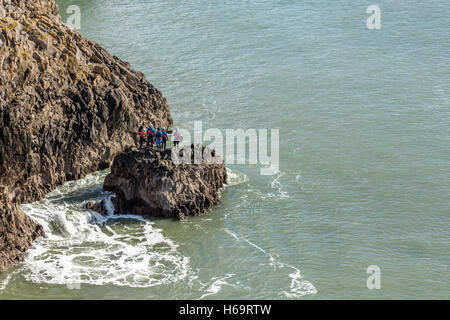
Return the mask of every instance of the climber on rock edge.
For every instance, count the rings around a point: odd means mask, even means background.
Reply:
[[[139,138],[140,136],[139,145],[140,149],[142,149],[143,145],[147,140],[146,139],[146,135],[145,126],[143,123],[139,128]]]
[[[147,133],[146,131],[147,137],[147,147],[149,147],[149,145],[152,149],[154,145],[155,131],[154,127],[153,129],[153,124],[149,124],[151,125],[147,128]]]
[[[175,133],[174,131],[172,135],[172,139],[174,147],[175,148],[177,148],[179,145],[182,139],[182,136],[178,128],[176,128]]]
[[[167,135],[166,129],[164,126],[161,133],[162,133],[162,149],[165,150],[166,150],[167,143],[168,137],[168,133]]]
[[[157,149],[161,149],[162,147],[162,135],[161,128],[158,128],[157,132],[155,133],[156,141],[156,147]]]

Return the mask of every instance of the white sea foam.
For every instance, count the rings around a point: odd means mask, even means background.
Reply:
[[[235,186],[244,183],[248,181],[248,177],[244,174],[236,171],[230,170],[232,169],[227,168],[228,183],[224,186],[226,187]]]
[[[23,206],[24,210],[35,220],[43,226],[47,236],[37,241],[22,264],[23,274],[26,280],[38,283],[63,284],[73,286],[80,284],[100,285],[109,284],[134,287],[147,287],[179,281],[189,276],[189,258],[180,255],[174,242],[164,237],[161,230],[154,227],[153,223],[141,216],[129,215],[114,215],[111,200],[112,194],[103,194],[109,215],[105,216],[84,209],[83,197],[100,191],[98,184],[103,179],[91,175],[85,179],[64,185],[40,202]]]
[[[283,190],[283,186],[280,180],[284,175],[283,171],[274,176],[270,184],[271,188],[277,191],[277,193],[276,194],[272,193],[267,194],[271,197],[273,197],[282,200],[290,198],[290,196],[287,191],[285,191]]]
[[[317,289],[308,281],[303,281],[300,270],[292,266],[286,265],[294,270],[294,272],[288,275],[291,279],[290,290],[288,291],[283,291],[283,294],[288,298],[294,299],[299,298],[306,295],[317,294]]]
[[[12,276],[17,272],[13,272],[9,273],[1,282],[0,280],[0,293],[1,295],[1,291],[5,290],[8,285],[10,280],[11,280]]]
[[[51,193],[43,200],[33,204],[23,205],[23,209],[35,220],[43,226],[47,235],[35,242],[26,259],[21,264],[20,272],[27,281],[40,284],[62,284],[71,289],[80,289],[82,284],[95,285],[113,284],[119,286],[137,287],[141,288],[168,284],[183,281],[194,291],[198,288],[200,300],[217,294],[224,288],[228,287],[251,290],[240,283],[237,275],[230,273],[205,280],[200,280],[199,275],[190,269],[190,259],[179,253],[177,244],[163,235],[162,230],[155,227],[154,223],[144,217],[135,215],[113,215],[112,193],[101,193],[101,184],[106,172],[89,176],[79,181],[66,184]],[[297,268],[281,263],[271,254],[255,243],[225,229],[237,241],[242,241],[267,256],[269,260],[268,265],[278,272],[283,272],[282,268],[289,268],[290,286],[282,293],[290,299],[317,292],[312,284],[302,279],[300,272]],[[84,206],[87,199],[100,198],[105,199],[105,204],[108,214],[104,216],[85,209]],[[248,179],[245,175],[228,170],[231,185],[243,183]],[[13,274],[10,274],[0,284],[0,291],[5,289]]]
[[[201,300],[208,296],[210,296],[216,294],[221,291],[223,286],[237,287],[237,285],[229,283],[226,280],[236,275],[234,274],[228,274],[222,277],[215,277],[211,279],[211,283],[208,285],[202,285],[202,287],[201,292],[207,292],[203,294],[198,300]]]
[[[231,231],[227,229],[224,229],[226,233],[233,237],[237,241],[242,241],[248,244],[264,254],[269,258],[269,264],[278,272],[286,268],[294,271],[290,273],[289,272],[288,277],[292,279],[289,286],[289,290],[282,291],[282,294],[286,297],[291,299],[298,298],[306,295],[317,294],[317,290],[312,283],[308,281],[303,279],[301,275],[301,271],[297,268],[291,265],[283,263],[279,261],[271,254],[256,244],[243,237],[241,237]]]

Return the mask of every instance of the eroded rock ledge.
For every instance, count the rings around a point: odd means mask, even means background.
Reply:
[[[106,178],[104,184],[104,190],[114,192],[116,196],[113,201],[116,212],[172,218],[184,220],[190,216],[200,215],[220,202],[220,192],[227,180],[227,170],[221,158],[215,155],[210,157],[207,164],[204,160],[199,164],[176,164],[172,161],[171,150],[161,151],[150,149],[139,151],[135,149],[129,149],[116,157],[111,168],[111,172]],[[105,212],[102,206],[91,202],[90,206],[101,212]],[[201,146],[195,147],[205,153],[205,147]],[[211,154],[210,150],[206,148],[206,153]],[[187,147],[194,151],[194,146]],[[186,148],[180,152],[186,152]]]
[[[92,172],[108,167],[114,157],[128,146],[135,144],[135,129],[144,121],[162,127],[170,127],[172,123],[168,104],[161,92],[148,82],[141,72],[133,70],[128,63],[111,55],[98,44],[85,38],[62,23],[57,6],[52,0],[0,0],[0,212],[0,273],[11,262],[17,260],[30,244],[32,239],[42,234],[20,209],[18,204],[36,201],[59,185],[69,180],[79,179]]]

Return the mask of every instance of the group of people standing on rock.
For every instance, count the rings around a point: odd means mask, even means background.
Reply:
[[[140,138],[139,143],[141,150],[146,143],[147,147],[151,146],[149,147],[153,148],[155,144],[157,149],[166,150],[167,146],[168,134],[165,127],[162,128],[158,127],[157,129],[153,128],[153,124],[150,124],[148,128],[143,123],[139,128],[139,136]],[[174,147],[178,146],[182,138],[177,127],[172,136],[173,138]]]
[[[153,148],[155,144],[157,149],[165,150],[167,145],[168,135],[165,128],[159,128],[155,129],[151,123],[147,129],[143,123],[139,128],[140,146],[141,150],[145,144]]]

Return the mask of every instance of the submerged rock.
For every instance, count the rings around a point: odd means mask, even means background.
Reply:
[[[30,244],[34,234],[30,220],[26,219],[16,204],[36,201],[59,185],[69,180],[79,179],[92,172],[108,167],[114,157],[130,145],[135,144],[135,130],[141,122],[152,122],[155,126],[170,127],[172,123],[168,104],[162,93],[146,80],[144,74],[131,68],[129,64],[111,55],[97,43],[86,39],[63,23],[55,2],[47,0],[0,0],[1,15],[0,20],[0,197],[0,230],[8,230],[8,235],[16,233],[18,237],[0,236],[0,265],[6,266],[10,261],[15,261]]]
[[[112,199],[116,212],[175,218],[183,220],[190,216],[199,215],[220,202],[220,192],[227,180],[227,172],[226,167],[221,158],[217,156],[207,148],[198,145],[196,149],[210,155],[207,162],[203,161],[198,164],[185,163],[177,164],[173,161],[171,150],[162,151],[147,149],[141,151],[129,149],[117,156],[114,161],[110,173],[106,178],[104,184],[104,190],[114,192],[117,196]],[[180,150],[181,153],[191,150],[195,151],[193,146]]]
[[[103,200],[91,200],[93,201],[88,201],[85,206],[88,210],[94,211],[101,214],[101,215],[105,216],[109,213],[108,212],[105,205],[105,201]]]

